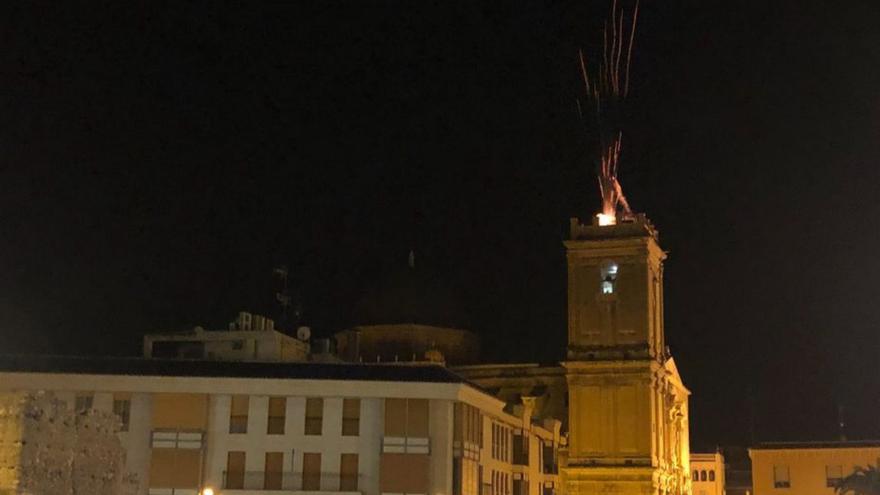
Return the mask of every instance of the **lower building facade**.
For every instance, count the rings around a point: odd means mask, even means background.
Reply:
[[[115,413],[119,421],[118,435],[125,452],[125,470],[137,480],[139,495],[353,493],[369,495],[552,495],[558,483],[559,423],[534,424],[527,407],[517,408],[516,414],[506,411],[504,403],[440,366],[323,364],[313,363],[225,363],[193,361],[63,359],[59,358],[15,359],[0,363],[0,394],[49,393],[81,414],[93,410]]]
[[[755,495],[833,495],[838,482],[855,471],[857,467],[877,466],[880,461],[880,441],[837,441],[833,442],[808,442],[766,443],[749,449],[752,466],[752,484]]]

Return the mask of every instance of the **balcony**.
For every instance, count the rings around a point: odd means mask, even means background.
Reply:
[[[151,432],[151,448],[158,448],[185,449],[192,449],[197,450],[202,448],[203,442],[204,432],[196,430],[178,430],[156,429]]]
[[[287,493],[301,492],[318,493],[341,493],[352,494],[361,493],[365,477],[357,475],[348,476],[337,473],[317,473],[313,475],[300,472],[273,472],[255,471],[237,472],[223,471],[223,493],[237,493],[269,491]]]

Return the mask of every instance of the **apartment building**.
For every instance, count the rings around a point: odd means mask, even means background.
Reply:
[[[49,391],[78,411],[93,409],[115,412],[120,421],[119,437],[126,451],[126,469],[137,476],[140,494],[151,495],[340,493],[411,495],[426,494],[472,495],[551,495],[558,485],[557,461],[560,439],[560,422],[552,420],[536,425],[528,402],[512,408],[443,367],[435,365],[285,363],[38,357],[0,358],[0,392]]]
[[[752,482],[755,495],[785,495],[797,493],[799,495],[833,495],[838,481],[852,473],[855,467],[876,466],[880,459],[880,441],[829,441],[825,442],[805,442],[765,443],[748,450],[752,465]]]

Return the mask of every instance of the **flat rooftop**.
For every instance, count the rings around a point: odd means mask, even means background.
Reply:
[[[464,383],[473,386],[468,380],[440,365],[428,364],[349,364],[298,362],[242,362],[195,360],[131,358],[54,356],[40,355],[0,355],[0,372],[146,376],[293,379],[410,382],[439,383]]]
[[[880,440],[856,440],[852,441],[805,441],[783,442],[764,442],[750,448],[750,450],[781,450],[804,449],[831,449],[854,448],[867,448],[871,447],[880,448]]]

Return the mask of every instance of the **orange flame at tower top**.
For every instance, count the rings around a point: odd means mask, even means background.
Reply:
[[[623,193],[621,185],[617,178],[617,174],[622,136],[619,132],[617,137],[613,139],[611,143],[601,151],[600,166],[598,177],[599,186],[602,199],[602,211],[598,215],[600,225],[612,225],[617,223],[618,206],[624,218],[632,216],[630,207]]]

